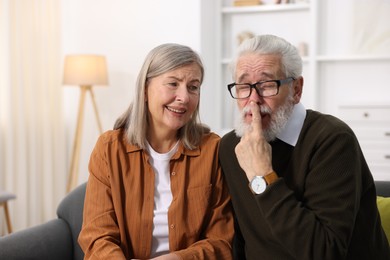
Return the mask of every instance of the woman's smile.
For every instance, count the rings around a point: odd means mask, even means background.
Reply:
[[[184,108],[176,108],[168,106],[165,106],[167,110],[168,110],[175,113],[180,114],[184,114],[187,110]]]

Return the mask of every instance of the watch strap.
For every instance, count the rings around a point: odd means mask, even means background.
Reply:
[[[276,173],[277,172],[272,171],[272,172],[268,174],[263,176],[264,180],[266,181],[267,185],[269,185],[275,182],[279,177]]]

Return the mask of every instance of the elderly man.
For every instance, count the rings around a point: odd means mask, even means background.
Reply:
[[[245,41],[241,45],[232,65],[232,74],[235,82],[227,86],[231,95],[237,102],[240,113],[234,130],[223,137],[220,146],[220,159],[232,199],[236,220],[236,233],[234,245],[235,258],[252,260],[267,259],[390,259],[389,246],[381,224],[376,204],[376,192],[372,176],[363,155],[357,139],[351,129],[339,119],[311,110],[306,110],[300,102],[303,86],[302,61],[295,47],[283,39],[270,35],[261,35]]]

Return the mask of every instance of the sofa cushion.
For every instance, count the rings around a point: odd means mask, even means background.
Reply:
[[[390,244],[390,197],[385,197],[377,196],[377,204],[381,219],[382,226],[385,232],[389,242],[389,246]]]
[[[5,260],[40,260],[49,259],[64,260],[73,259],[72,254],[72,242],[70,230],[65,221],[60,219],[54,219],[46,223],[29,228],[9,234],[0,238],[0,259]]]

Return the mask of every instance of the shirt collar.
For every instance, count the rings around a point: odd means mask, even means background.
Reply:
[[[172,157],[172,159],[178,159],[180,156],[182,154],[190,156],[199,156],[200,154],[200,150],[199,146],[192,150],[186,149],[182,143],[183,142],[179,141],[178,148],[177,150]],[[130,144],[126,141],[127,152],[131,153],[134,152],[142,150],[139,146],[131,144]]]
[[[277,138],[290,145],[295,146],[298,140],[306,115],[306,110],[303,104],[299,103],[295,105],[294,105],[292,113],[284,128],[281,133],[277,136]]]

